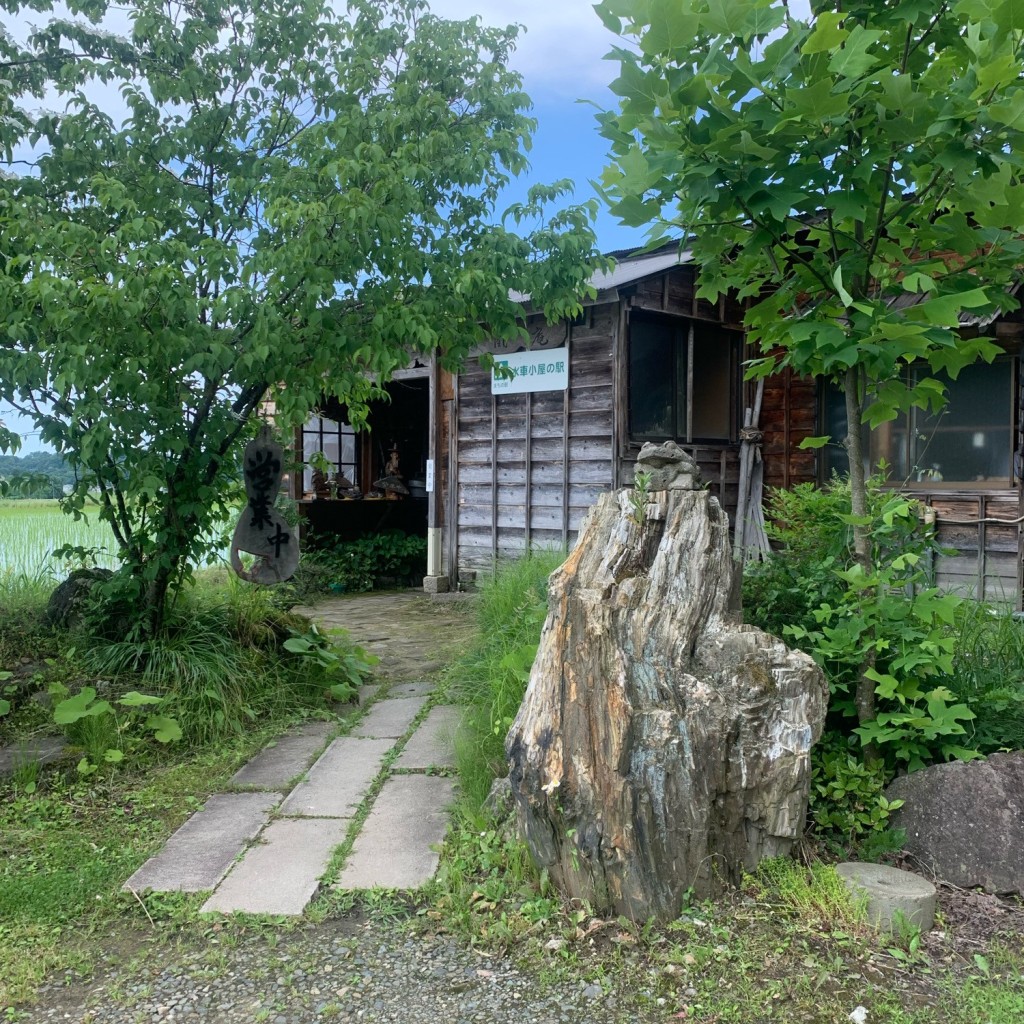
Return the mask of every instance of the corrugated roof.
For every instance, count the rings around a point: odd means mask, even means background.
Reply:
[[[679,265],[689,263],[692,257],[692,251],[675,248],[667,252],[663,251],[620,261],[610,272],[599,271],[591,277],[590,284],[600,291],[609,290],[627,285]]]
[[[959,322],[962,327],[972,327],[980,329],[988,327],[997,319],[1004,315],[1004,310],[998,308],[994,311],[983,315],[974,314],[968,310],[962,311],[959,317]],[[890,309],[901,310],[911,308],[923,302],[931,296],[927,293],[911,293],[903,292],[889,298],[886,303]],[[1024,282],[1018,281],[1008,289],[1008,294],[1016,298],[1024,287]]]
[[[692,257],[692,252],[673,245],[670,250],[661,249],[651,253],[617,259],[616,266],[610,271],[597,271],[588,281],[599,293],[616,289],[662,272],[675,266],[688,264]],[[514,301],[527,303],[531,297],[527,294],[510,291],[510,298]]]

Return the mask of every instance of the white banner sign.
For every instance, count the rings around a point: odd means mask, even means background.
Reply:
[[[568,387],[568,349],[564,347],[558,349],[512,353],[495,356],[495,368],[492,372],[491,391],[492,395],[564,390]],[[497,367],[506,367],[514,376],[498,376]]]

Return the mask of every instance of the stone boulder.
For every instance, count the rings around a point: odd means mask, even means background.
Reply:
[[[525,699],[505,744],[519,825],[536,861],[568,896],[588,899],[596,909],[637,919],[676,917],[688,893],[703,899],[736,882],[762,858],[786,854],[803,832],[810,778],[809,750],[822,732],[828,687],[813,660],[757,629],[736,624],[729,610],[732,564],[727,518],[712,495],[700,487],[695,465],[674,444],[644,447],[636,467],[661,489],[626,489],[603,495],[586,519],[573,552],[549,582],[549,611]]]
[[[923,870],[943,881],[965,888],[979,887],[996,894],[1024,893],[1024,750],[1012,753],[994,754],[983,760],[935,765],[895,780],[886,790],[887,799],[902,799],[905,804],[890,817],[892,827],[906,830],[905,850]]]
[[[93,587],[98,583],[106,581],[113,575],[110,570],[102,568],[83,568],[73,570],[65,580],[56,587],[49,598],[45,614],[47,623],[52,626],[71,629],[77,628],[81,623],[83,610]]]

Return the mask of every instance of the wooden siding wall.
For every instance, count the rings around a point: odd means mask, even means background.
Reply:
[[[1019,527],[1016,522],[1018,515],[1018,494],[1014,491],[940,494],[924,492],[912,493],[924,504],[935,510],[937,538],[942,547],[952,550],[952,554],[936,556],[933,568],[935,584],[941,588],[984,600],[1002,603],[1017,603]]]
[[[703,482],[729,515],[731,531],[734,522],[738,499],[739,465],[739,445],[726,445],[697,444],[680,446],[696,461]],[[634,478],[636,459],[639,453],[639,446],[631,445],[620,457],[618,464],[619,481],[617,486],[631,486]]]
[[[628,296],[629,305],[634,308],[667,313],[722,324],[729,327],[741,328],[744,313],[741,304],[730,298],[723,297],[715,304],[697,298],[696,271],[693,266],[680,266],[660,275],[642,280],[622,293]]]
[[[613,353],[618,305],[608,304],[588,308],[584,324],[546,326],[538,316],[527,323],[536,347],[555,348],[567,345],[569,352],[569,390],[492,397],[489,374],[473,363],[459,377],[456,403],[457,441],[453,469],[456,493],[455,536],[451,543],[458,569],[490,570],[496,559],[514,556],[531,547],[561,547],[572,543],[587,511],[601,492],[613,487]]]

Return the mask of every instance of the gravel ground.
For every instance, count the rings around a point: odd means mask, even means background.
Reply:
[[[47,985],[39,991],[39,1002],[15,1020],[37,1022],[73,1021],[82,1024],[149,1024],[153,1022],[236,1024],[313,1024],[317,1022],[402,1022],[408,1024],[612,1024],[666,1019],[667,1009],[651,1007],[652,1016],[638,1015],[633,1001],[615,994],[613,985],[575,980],[546,983],[503,959],[484,956],[447,937],[412,936],[398,924],[331,921],[296,932],[276,934],[269,927],[260,933],[212,933],[206,940],[135,946],[125,940],[118,965],[101,969],[88,985]]]

